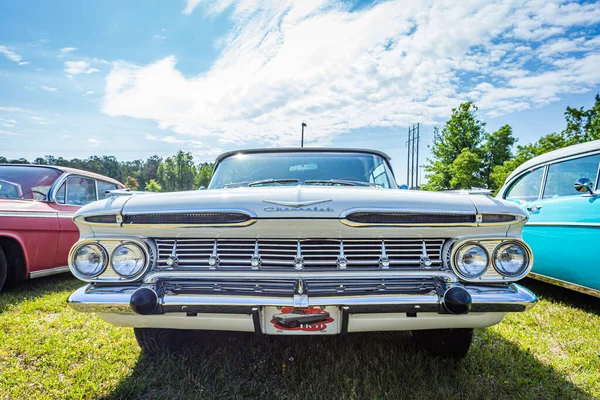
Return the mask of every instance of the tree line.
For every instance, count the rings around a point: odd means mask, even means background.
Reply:
[[[66,159],[62,157],[47,156],[38,158],[31,162],[23,158],[15,159],[9,159],[0,155],[0,163],[49,165],[76,168],[108,176],[119,181],[132,190],[143,190],[152,192],[194,190],[202,186],[207,187],[212,175],[213,163],[206,163],[194,164],[192,153],[179,151],[173,156],[164,158],[154,155],[145,160],[119,161],[113,156],[92,156],[86,159]]]
[[[502,186],[506,178],[513,170],[526,161],[547,152],[583,142],[600,139],[600,95],[596,94],[593,106],[588,109],[567,107],[565,113],[565,128],[560,132],[548,133],[535,142],[518,146],[513,150],[517,140],[510,125],[504,125],[494,132],[488,132],[484,129],[486,124],[477,117],[478,106],[471,102],[466,102],[453,109],[451,116],[441,129],[435,128],[433,142],[430,147],[432,156],[425,167],[428,183],[422,186],[427,190],[467,189],[473,187],[481,187],[496,190]]]

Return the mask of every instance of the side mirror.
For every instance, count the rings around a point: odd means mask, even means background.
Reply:
[[[593,188],[593,183],[590,179],[586,178],[579,178],[574,184],[574,188],[579,192],[583,193],[588,192],[593,195],[594,195]]]

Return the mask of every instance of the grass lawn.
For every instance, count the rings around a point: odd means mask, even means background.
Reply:
[[[196,346],[188,346],[180,355],[151,360],[141,356],[131,329],[112,327],[96,317],[75,312],[66,306],[66,297],[82,283],[67,275],[24,282],[0,294],[0,399],[125,398],[135,399],[232,398],[437,398],[600,398],[600,300],[534,281],[523,282],[540,296],[540,303],[529,312],[511,315],[498,326],[476,331],[474,343],[467,357],[459,362],[434,359],[416,350],[408,333],[352,334],[342,337],[259,337],[249,334],[218,333],[198,334]]]

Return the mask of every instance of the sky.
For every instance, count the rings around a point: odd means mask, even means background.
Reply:
[[[408,127],[419,122],[421,141],[420,165],[428,158],[434,127],[441,127],[459,103],[472,100],[479,108],[478,117],[487,123],[489,132],[509,123],[522,145],[563,128],[565,107],[589,107],[600,88],[600,1],[539,0],[473,1],[421,1],[261,0],[85,1],[5,0],[0,3],[0,156],[32,159],[46,155],[83,158],[93,155],[112,155],[121,160],[173,155],[179,149],[192,152],[197,162],[212,161],[220,152],[242,148],[299,146],[301,123],[306,122],[305,145],[310,146],[375,148],[390,153],[399,183],[405,180]]]

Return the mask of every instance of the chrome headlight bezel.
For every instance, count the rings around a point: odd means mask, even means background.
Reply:
[[[71,271],[77,278],[87,281],[92,280],[97,277],[103,274],[106,270],[109,264],[109,255],[105,248],[101,244],[97,242],[84,242],[78,244],[72,248],[69,257],[69,267]],[[104,258],[103,264],[99,271],[91,275],[83,273],[76,265],[76,258],[77,254],[80,250],[86,246],[95,247],[100,250]]]
[[[449,247],[449,252],[448,265],[461,281],[469,282],[492,283],[512,282],[517,281],[525,277],[531,270],[533,263],[533,254],[530,248],[524,241],[519,238],[495,237],[487,238],[467,238],[450,242]],[[468,277],[461,273],[456,264],[456,256],[459,249],[468,244],[476,244],[482,247],[487,251],[488,257],[488,266],[484,273],[474,278]],[[500,270],[496,268],[494,261],[497,250],[508,244],[516,244],[523,248],[527,255],[527,260],[526,267],[517,275],[506,275]]]
[[[133,280],[140,276],[144,271],[148,263],[148,257],[147,253],[142,246],[134,242],[130,241],[124,241],[113,249],[110,258],[110,265],[113,271],[120,277],[124,279]],[[132,274],[125,274],[119,271],[115,266],[115,255],[117,251],[123,247],[127,247],[128,246],[132,246],[138,249],[141,253],[143,257],[143,265],[139,270]]]
[[[529,247],[523,243],[516,241],[507,241],[509,240],[503,242],[496,246],[492,255],[492,265],[495,271],[500,275],[509,279],[514,280],[518,280],[526,276],[530,269],[532,262],[532,253]],[[512,246],[514,245],[519,247],[523,250],[525,262],[517,274],[510,274],[498,267],[497,262],[497,254],[505,247]]]
[[[475,241],[467,241],[458,245],[453,252],[452,261],[453,267],[455,271],[460,278],[466,280],[477,280],[487,272],[489,268],[490,264],[490,255],[487,249],[479,243]],[[458,259],[460,251],[466,247],[477,247],[482,250],[483,254],[485,254],[486,260],[485,267],[479,273],[471,275],[468,274],[459,267],[459,263]]]
[[[106,238],[82,239],[73,246],[69,254],[68,264],[71,271],[77,278],[85,282],[108,283],[125,283],[138,281],[146,274],[156,261],[153,256],[155,250],[150,243],[142,239],[134,238],[122,238],[124,239],[106,237]],[[126,243],[134,244],[142,250],[145,258],[145,264],[140,272],[130,277],[125,277],[119,274],[113,269],[112,262],[112,256],[115,249]],[[78,273],[74,267],[73,261],[77,250],[88,244],[93,244],[98,246],[104,250],[106,256],[107,264],[101,273],[93,277],[89,277]]]

